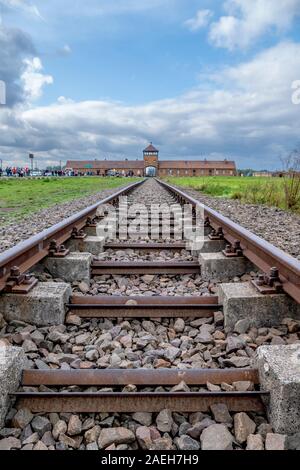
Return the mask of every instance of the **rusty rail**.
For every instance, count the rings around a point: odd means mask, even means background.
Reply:
[[[170,392],[160,393],[155,392],[127,393],[109,392],[101,393],[33,393],[20,392],[13,395],[18,399],[17,408],[27,408],[36,413],[59,412],[80,413],[97,413],[102,412],[119,413],[142,412],[159,412],[165,409],[169,409],[175,412],[208,412],[213,404],[225,403],[230,411],[235,412],[260,412],[264,411],[263,396],[267,396],[268,392],[200,392],[174,393]]]
[[[161,243],[155,242],[157,243],[129,242],[123,242],[121,241],[117,243],[115,242],[110,242],[105,244],[104,249],[121,250],[127,249],[138,250],[150,251],[159,250],[171,250],[178,251],[186,249],[186,242],[166,243]]]
[[[49,246],[51,241],[55,239],[58,245],[61,245],[71,238],[72,232],[75,227],[78,230],[85,228],[88,217],[92,217],[96,215],[99,206],[108,203],[116,201],[122,194],[127,193],[143,183],[144,180],[131,184],[102,200],[77,213],[61,222],[22,242],[1,254],[0,255],[0,292],[4,289],[6,281],[10,274],[10,270],[15,266],[19,267],[20,273],[24,273],[30,269],[49,254]]]
[[[179,369],[105,369],[101,370],[93,369],[83,371],[79,370],[23,370],[22,377],[22,386],[37,386],[41,385],[50,386],[68,386],[72,385],[85,386],[119,386],[131,384],[146,386],[160,385],[164,386],[168,385],[172,386],[178,384],[183,381],[188,385],[204,385],[208,382],[217,385],[224,383],[231,383],[241,381],[250,381],[255,384],[259,384],[259,375],[257,369],[187,369],[183,370]]]
[[[157,180],[161,185],[181,199],[195,206],[203,207],[205,216],[209,218],[210,225],[213,229],[217,230],[222,227],[225,240],[233,245],[239,239],[244,256],[250,260],[257,267],[267,275],[272,268],[276,267],[279,271],[279,275],[283,290],[300,304],[300,262],[296,259],[268,242],[257,236],[248,230],[233,222],[228,218],[213,210],[177,188],[163,181]]]
[[[129,262],[115,261],[94,261],[92,264],[92,275],[99,275],[106,274],[117,275],[124,274],[122,275],[147,274],[170,274],[174,275],[183,274],[200,274],[200,266],[198,261],[183,261],[179,262],[169,261],[160,262],[144,261],[133,261]]]
[[[128,318],[175,318],[179,317],[198,318],[208,318],[213,316],[213,313],[224,308],[219,303],[218,297],[212,296],[179,297],[163,296],[154,296],[150,297],[136,296],[71,296],[71,303],[67,305],[70,312],[84,318],[113,318],[117,317]]]
[[[261,391],[239,392],[138,392],[131,393],[125,392],[100,392],[92,393],[84,392],[19,392],[13,395],[17,398],[17,408],[27,407],[34,412],[110,412],[126,413],[139,411],[158,412],[166,408],[179,412],[209,411],[211,405],[225,402],[229,410],[234,412],[243,411],[259,412],[264,411],[264,398],[268,397],[268,392]],[[188,386],[204,385],[208,382],[218,384],[249,380],[258,386],[259,380],[258,371],[254,369],[192,369],[188,370],[168,369],[143,369],[131,370],[108,369],[104,370],[51,370],[40,371],[34,370],[23,370],[22,381],[22,386],[37,386],[44,385],[57,387],[74,385],[83,386],[109,386],[118,387],[130,384],[134,384],[138,386],[172,386],[184,381]]]

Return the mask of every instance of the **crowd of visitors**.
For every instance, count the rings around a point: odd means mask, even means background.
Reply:
[[[0,176],[8,176],[6,177],[16,176],[21,177],[30,176],[30,171],[28,167],[11,167],[9,166],[4,169],[0,168]]]
[[[130,177],[134,175],[132,171],[120,173],[113,170],[107,171],[105,175],[100,175],[100,172],[97,172],[97,175],[93,172],[81,172],[75,171],[71,169],[66,168],[61,170],[31,170],[27,167],[14,167],[8,166],[4,169],[0,168],[0,177],[49,177],[53,176],[58,177],[69,176],[103,176],[126,177]]]
[[[46,170],[42,171],[38,170],[31,170],[27,167],[11,167],[9,166],[4,169],[3,170],[0,166],[0,176],[7,177],[20,177],[41,176],[70,176],[69,173],[62,170],[58,170],[52,171]]]

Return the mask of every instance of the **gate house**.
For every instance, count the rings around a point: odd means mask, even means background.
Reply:
[[[84,175],[85,174],[104,176],[117,173],[124,176],[156,176],[160,177],[169,176],[236,176],[236,166],[234,161],[224,160],[220,161],[202,160],[159,160],[159,150],[154,147],[151,143],[143,152],[143,160],[128,160],[128,159],[117,161],[102,160],[80,161],[68,161],[66,167],[73,170],[76,173]]]

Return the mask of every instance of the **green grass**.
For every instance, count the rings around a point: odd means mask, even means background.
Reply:
[[[264,204],[275,207],[284,209],[288,208],[284,190],[284,180],[280,178],[231,177],[219,177],[169,177],[165,179],[171,184],[177,185],[196,190],[215,197],[221,197],[239,200],[244,203],[255,204]],[[292,209],[296,212],[300,212],[300,205],[299,203]]]
[[[29,179],[22,179],[16,178],[0,179],[0,210],[1,224],[10,222],[12,220],[19,220],[27,216],[44,208],[50,207],[54,205],[81,198],[94,193],[107,189],[111,189],[127,185],[139,179],[135,178],[119,178],[109,177],[105,178],[95,177],[82,177],[56,178]]]

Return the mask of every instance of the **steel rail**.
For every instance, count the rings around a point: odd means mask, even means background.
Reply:
[[[10,269],[15,266],[19,267],[21,273],[25,273],[40,261],[48,255],[48,249],[50,243],[54,238],[59,246],[71,238],[73,228],[81,229],[85,227],[88,216],[89,217],[95,216],[100,205],[106,204],[116,200],[119,196],[132,190],[144,182],[144,180],[131,184],[121,189],[115,193],[94,204],[53,226],[32,237],[27,240],[20,243],[8,250],[0,254],[0,292],[4,289],[6,281],[10,274]]]
[[[143,305],[147,304],[156,305],[173,306],[180,305],[184,306],[187,305],[198,306],[203,305],[207,306],[211,305],[215,306],[218,302],[218,296],[191,296],[187,297],[183,296],[134,296],[91,296],[73,295],[71,298],[71,302],[70,307],[74,304],[92,304],[99,305],[106,304],[119,305],[123,307],[132,299],[138,305]],[[134,306],[133,304],[128,306]]]
[[[33,369],[23,370],[21,382],[23,386],[69,386],[73,385],[82,386],[122,386],[132,384],[146,386],[160,385],[163,386],[169,385],[170,386],[176,385],[183,381],[188,385],[206,385],[207,382],[217,385],[242,381],[249,381],[255,384],[259,384],[259,374],[257,369],[182,369],[165,369],[104,369],[74,370],[39,370]]]
[[[71,303],[66,305],[71,313],[83,318],[113,318],[117,317],[128,318],[163,318],[176,318],[180,317],[197,318],[207,318],[212,317],[214,312],[221,310],[223,307],[219,303],[218,297],[212,296],[186,297],[156,296],[152,297],[134,296],[71,296]]]
[[[175,412],[208,412],[213,404],[225,403],[230,411],[235,412],[262,412],[265,408],[263,399],[269,396],[269,392],[261,392],[159,392],[140,392],[134,393],[112,392],[84,393],[86,392],[54,392],[50,393],[38,392],[18,392],[12,395],[17,398],[17,408],[27,408],[36,413],[56,412],[85,413],[114,412],[118,413],[143,412],[159,412],[164,409],[169,409]]]
[[[233,392],[177,392],[173,391],[159,392],[148,392],[139,391],[132,393],[115,391],[111,392],[60,392],[55,391],[51,392],[18,392],[12,395],[17,398],[17,408],[27,407],[34,412],[123,412],[144,411],[157,412],[167,408],[173,411],[184,412],[209,411],[211,406],[220,402],[225,403],[230,411],[264,411],[264,400],[270,393],[263,391]],[[135,369],[129,370],[111,369],[97,370],[24,370],[22,374],[21,386],[53,386],[57,388],[67,386],[104,386],[121,387],[132,383],[138,386],[171,386],[176,385],[184,381],[187,385],[196,386],[206,385],[207,382],[218,384],[226,383],[231,384],[237,381],[251,381],[254,385],[259,385],[259,375],[257,369],[189,369],[185,370],[177,369]]]
[[[162,186],[183,200],[195,206],[201,207],[204,211],[205,216],[209,218],[211,227],[216,230],[222,226],[225,240],[232,244],[239,239],[245,257],[249,259],[253,264],[266,274],[269,274],[271,268],[275,267],[279,270],[279,274],[283,289],[287,293],[296,301],[300,304],[300,261],[276,247],[265,240],[253,234],[253,233],[212,209],[201,203],[181,190],[161,180],[157,180]]]
[[[92,275],[99,275],[106,274],[117,275],[121,274],[125,275],[144,274],[170,274],[174,275],[181,274],[200,274],[200,265],[198,261],[183,261],[179,262],[169,261],[160,262],[144,261],[131,261],[127,262],[119,261],[94,261],[92,264]]]
[[[186,249],[186,242],[177,243],[179,242],[173,243],[153,243],[139,242],[141,243],[135,242],[137,243],[131,242],[123,242],[121,241],[117,243],[113,242],[105,243],[104,249],[121,250],[126,249],[150,251],[155,250],[172,250],[177,251]]]

